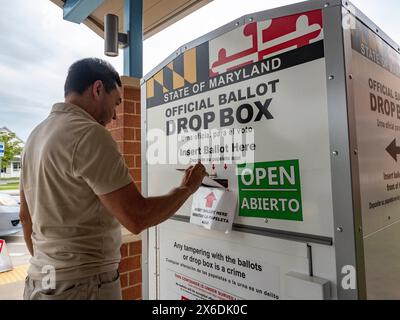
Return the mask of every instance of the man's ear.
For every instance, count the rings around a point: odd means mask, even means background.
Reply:
[[[103,84],[101,80],[97,80],[93,83],[92,90],[92,94],[95,100],[98,100],[101,96],[103,93]]]

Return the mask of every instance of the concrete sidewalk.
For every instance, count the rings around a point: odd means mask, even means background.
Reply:
[[[23,294],[25,281],[17,281],[19,282],[14,282],[9,284],[1,285],[0,288],[0,300],[23,300]]]
[[[25,280],[29,265],[30,255],[24,241],[22,230],[19,233],[1,238],[6,241],[8,252],[12,263],[13,269],[10,271],[0,273],[0,300],[22,300]]]
[[[0,190],[0,193],[3,193],[8,194],[12,196],[19,196],[19,192],[20,194],[19,190]]]
[[[22,265],[15,267],[12,271],[4,272],[0,273],[0,300],[23,300],[23,295],[25,280],[26,275],[27,277],[27,271],[28,265]]]

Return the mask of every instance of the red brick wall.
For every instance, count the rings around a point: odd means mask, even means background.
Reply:
[[[141,119],[140,114],[141,110],[140,97],[140,89],[127,85],[123,85],[123,99],[121,104],[116,108],[117,115],[117,119],[114,121],[107,127],[118,144],[121,152],[124,156],[131,174],[139,190],[141,190]],[[124,76],[123,80],[126,79]]]
[[[122,258],[120,263],[119,270],[121,279],[121,283],[122,295],[123,300],[138,300],[142,299],[142,281],[141,258],[141,241],[139,240],[135,242],[126,243],[121,246],[121,254]]]
[[[122,103],[116,108],[117,118],[107,127],[118,144],[121,152],[123,155],[130,172],[140,192],[141,190],[141,122],[140,113],[141,111],[139,82],[132,78],[122,77],[123,91]],[[142,298],[141,240],[132,242],[121,245],[121,254],[122,258],[120,263],[119,270],[121,277],[122,296],[124,300],[136,300]]]

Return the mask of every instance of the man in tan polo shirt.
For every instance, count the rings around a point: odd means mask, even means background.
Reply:
[[[48,118],[36,127],[29,137],[25,147],[22,159],[21,194],[21,210],[20,215],[26,243],[32,256],[25,285],[24,299],[34,300],[47,299],[121,299],[121,294],[118,270],[120,259],[121,236],[120,223],[136,235],[147,228],[158,224],[172,216],[199,187],[207,172],[201,163],[187,169],[181,185],[164,196],[144,198],[137,189],[114,140],[104,126],[115,118],[115,107],[121,103],[121,82],[118,74],[110,64],[99,59],[85,59],[75,63],[70,67],[65,84],[65,102],[55,104]]]

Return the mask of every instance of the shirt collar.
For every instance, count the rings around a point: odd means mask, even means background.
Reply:
[[[91,115],[82,108],[76,105],[69,103],[55,103],[52,108],[51,113],[73,113],[78,114],[86,118],[95,122],[97,122]]]

